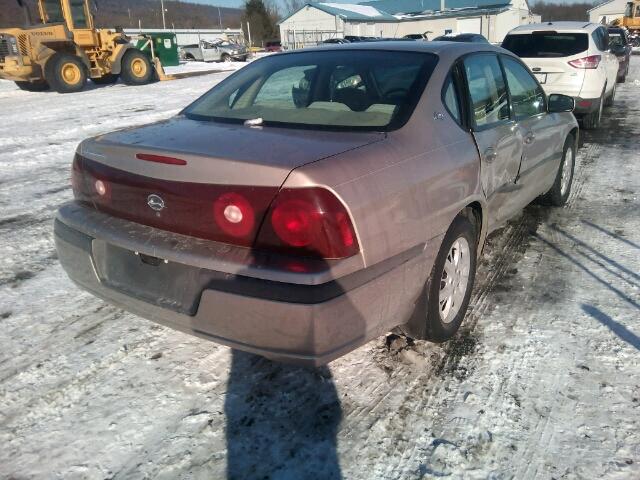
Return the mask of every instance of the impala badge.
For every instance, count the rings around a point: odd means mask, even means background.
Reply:
[[[164,200],[158,195],[156,194],[152,194],[147,197],[147,204],[148,204],[150,208],[158,212],[164,209],[165,205]]]

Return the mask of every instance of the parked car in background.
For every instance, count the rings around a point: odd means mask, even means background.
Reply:
[[[483,43],[489,43],[487,39],[483,35],[474,33],[460,33],[456,34],[447,34],[439,36],[433,39],[433,41],[449,41],[460,42]]]
[[[282,51],[282,47],[281,43],[278,39],[277,41],[269,41],[265,43],[265,51],[268,52],[278,52]]]
[[[342,44],[351,43],[350,41],[344,38],[332,38],[324,40],[323,41],[319,43],[319,45],[324,44]]]
[[[408,34],[403,36],[404,39],[419,40],[429,41],[428,40],[428,35],[425,33],[421,33],[423,34]]]
[[[358,42],[362,42],[376,40],[376,37],[361,36],[345,35],[344,38],[345,39],[352,43]]]
[[[193,60],[209,62],[217,62],[246,61],[249,55],[249,51],[246,46],[230,42],[226,40],[209,41],[201,40],[199,44],[181,46],[181,57],[187,60]]]
[[[619,83],[624,83],[629,70],[630,58],[632,54],[632,47],[630,43],[628,33],[626,29],[618,27],[608,27],[609,39],[610,40],[611,52],[615,54],[618,58],[619,64],[618,74],[617,78]]]
[[[578,136],[572,97],[546,94],[524,64],[511,53],[488,44],[433,42],[360,43],[281,53],[259,59],[222,81],[172,119],[106,134],[81,142],[73,163],[72,183],[75,200],[59,209],[54,229],[59,260],[74,282],[111,303],[158,322],[237,348],[280,360],[316,365],[328,362],[399,325],[411,336],[441,342],[453,337],[463,321],[473,287],[476,263],[487,235],[543,193],[552,205],[564,205],[571,189]]]
[[[582,119],[584,129],[594,129],[599,127],[604,107],[613,105],[619,68],[618,58],[610,50],[609,35],[606,27],[598,24],[579,22],[549,22],[542,24],[534,24],[519,26],[509,32],[503,42],[502,46],[520,57],[527,64],[547,93],[561,93],[574,97],[576,101],[575,115]]]

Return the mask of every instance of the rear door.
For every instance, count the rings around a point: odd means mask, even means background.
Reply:
[[[502,46],[522,59],[527,64],[547,93],[560,93],[576,97],[580,94],[585,75],[585,70],[572,67],[568,62],[588,56],[589,41],[588,32],[562,32],[542,30],[523,34],[511,34],[506,37]]]
[[[479,151],[481,162],[481,181],[489,207],[489,222],[490,228],[506,219],[512,209],[512,193],[518,173],[523,150],[523,137],[511,116],[506,84],[497,55],[492,53],[479,53],[466,56],[462,61],[470,113],[470,123],[475,141]]]

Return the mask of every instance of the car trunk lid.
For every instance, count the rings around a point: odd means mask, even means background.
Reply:
[[[297,167],[378,141],[385,137],[382,133],[325,132],[227,125],[178,118],[139,128],[128,129],[94,138],[80,145],[74,164],[73,185],[77,199],[111,215],[165,230],[201,238],[251,246],[269,206],[289,173]],[[234,228],[221,228],[221,214],[238,221]],[[220,198],[226,207],[220,211]],[[230,203],[238,208],[228,210]]]

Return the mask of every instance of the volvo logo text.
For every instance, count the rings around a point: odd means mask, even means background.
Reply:
[[[152,194],[147,197],[147,204],[148,204],[150,208],[156,211],[161,211],[165,206],[164,200],[158,195],[156,194]]]

